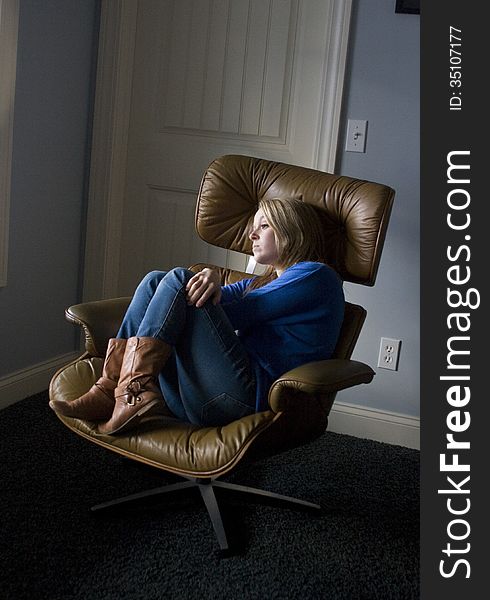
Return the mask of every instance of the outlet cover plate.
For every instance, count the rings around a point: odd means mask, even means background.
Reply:
[[[377,367],[389,370],[396,371],[398,370],[399,355],[401,344],[401,340],[389,338],[381,338]]]

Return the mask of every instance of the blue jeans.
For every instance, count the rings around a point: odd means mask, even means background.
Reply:
[[[255,381],[248,354],[241,343],[221,306],[215,305],[209,300],[200,308],[188,305],[186,298],[186,284],[195,273],[183,268],[176,268],[168,272],[154,271],[146,275],[138,286],[126,313],[117,337],[127,339],[131,337],[155,337],[174,347],[173,351],[159,376],[159,382],[166,404],[177,418],[199,425],[223,425],[255,411]]]

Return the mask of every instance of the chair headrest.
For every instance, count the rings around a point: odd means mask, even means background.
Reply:
[[[325,261],[337,271],[344,280],[371,286],[375,281],[395,191],[386,185],[322,172],[307,168],[250,157],[234,155],[226,155],[213,161],[203,175],[199,192],[196,210],[196,230],[202,239],[210,244],[251,255],[251,245],[248,234],[261,199],[281,197],[295,198],[311,204],[317,208],[325,230]]]

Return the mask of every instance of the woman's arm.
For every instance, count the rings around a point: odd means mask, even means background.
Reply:
[[[277,319],[286,319],[290,316],[316,310],[328,305],[333,309],[337,306],[343,306],[343,298],[342,285],[336,274],[325,266],[321,267],[290,269],[278,278],[263,287],[250,291],[241,298],[222,305],[225,311],[235,329],[243,330],[262,322]]]

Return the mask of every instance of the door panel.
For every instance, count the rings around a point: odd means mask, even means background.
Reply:
[[[242,154],[317,168],[331,169],[333,165],[321,165],[321,156],[325,155],[324,138],[331,144],[336,135],[325,135],[325,113],[339,110],[340,93],[328,91],[342,80],[345,44],[338,41],[347,37],[346,2],[335,0],[139,0],[137,15],[132,92],[127,155],[127,174],[122,205],[123,219],[119,271],[119,293],[130,293],[145,271],[204,261],[245,270],[247,257],[213,248],[198,239],[194,229],[194,206],[202,173],[214,158],[227,153]]]

